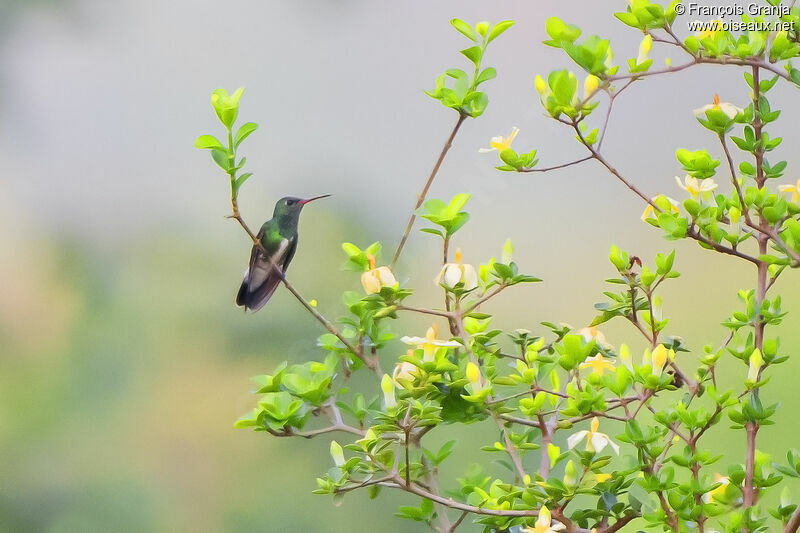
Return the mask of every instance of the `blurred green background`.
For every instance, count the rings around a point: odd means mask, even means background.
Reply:
[[[500,327],[537,329],[541,319],[586,325],[612,271],[605,258],[612,242],[646,259],[675,247],[681,278],[668,285],[664,313],[674,318],[667,333],[681,335],[693,350],[725,338],[720,323],[736,303],[736,290],[752,283],[750,269],[685,242],[667,243],[640,220],[641,203],[596,165],[587,164],[546,176],[497,174],[494,156],[477,153],[490,137],[520,126],[517,147],[539,147],[542,164],[560,163],[583,155],[566,130],[541,116],[532,76],[568,64],[557,52],[542,45],[544,19],[554,13],[592,33],[610,36],[618,62],[635,55],[639,37],[610,16],[626,3],[502,1],[377,2],[342,0],[208,2],[202,1],[0,0],[0,428],[0,531],[422,531],[421,526],[390,517],[396,505],[413,499],[385,494],[375,502],[353,493],[336,509],[329,498],[311,495],[315,476],[329,468],[328,441],[283,440],[232,428],[233,421],[253,405],[248,377],[270,371],[280,360],[300,361],[322,356],[314,341],[321,329],[282,289],[258,315],[244,315],[232,302],[250,250],[245,234],[227,219],[227,182],[205,153],[190,147],[198,133],[220,133],[208,101],[212,88],[246,86],[240,117],[262,126],[243,146],[254,176],[243,189],[242,208],[252,227],[261,224],[279,196],[333,193],[334,198],[310,206],[302,218],[300,248],[290,271],[294,284],[330,317],[343,313],[337,294],[358,287],[357,276],[340,271],[342,240],[364,245],[379,239],[393,249],[417,193],[455,117],[421,93],[445,67],[463,66],[463,38],[447,25],[452,16],[471,21],[513,19],[518,23],[491,47],[486,60],[500,75],[486,86],[491,102],[485,117],[466,123],[432,191],[433,197],[471,191],[472,222],[456,238],[467,262],[484,262],[511,237],[521,268],[546,282],[506,293],[492,304]],[[715,146],[690,113],[716,94],[742,106],[748,94],[738,72],[710,67],[640,84],[619,100],[605,147],[609,158],[646,191],[682,197],[675,183],[674,147]],[[759,447],[779,459],[800,435],[794,420],[800,404],[796,388],[799,364],[796,358],[774,374],[765,397],[782,403],[778,424],[759,432]],[[432,237],[414,232],[397,275],[402,283],[430,290],[440,253]],[[446,426],[431,435],[432,442],[460,438],[452,476],[495,436],[487,426],[461,431]],[[776,285],[790,314],[781,329],[785,353],[796,355],[800,293],[792,272]],[[793,88],[779,87],[772,102],[784,111],[771,136],[793,133],[800,111]],[[605,329],[609,342],[641,346],[633,331],[618,323]],[[738,458],[744,444],[722,432],[718,451]],[[423,334],[426,323],[410,319],[407,334]],[[422,293],[412,298],[416,304],[436,304]],[[729,362],[731,376],[746,372]],[[790,142],[775,155],[787,157]]]

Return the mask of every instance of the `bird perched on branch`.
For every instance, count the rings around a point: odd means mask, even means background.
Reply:
[[[298,227],[299,217],[303,207],[309,202],[331,196],[327,194],[307,199],[284,197],[276,203],[272,219],[264,223],[257,235],[259,244],[253,244],[248,269],[244,272],[244,277],[236,298],[237,305],[242,306],[247,310],[257,311],[265,305],[276,289],[288,267],[295,253],[298,239]],[[280,273],[276,272],[275,268],[279,269]]]

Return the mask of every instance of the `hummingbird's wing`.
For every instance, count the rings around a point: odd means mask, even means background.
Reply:
[[[270,261],[258,246],[253,246],[248,270],[246,271],[236,299],[236,304],[254,312],[259,310],[265,305],[277,288],[281,280],[280,276],[275,273]],[[283,239],[274,255],[274,262],[284,274],[295,252],[297,241],[296,236],[291,239]]]

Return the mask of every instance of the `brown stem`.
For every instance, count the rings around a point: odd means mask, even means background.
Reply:
[[[433,310],[435,309],[419,308],[410,306],[402,305],[398,305],[396,310],[399,310],[431,315],[444,317],[445,318],[452,318],[453,316],[452,312]]]
[[[591,156],[587,156],[567,163],[565,163],[548,167],[541,167],[523,168],[517,171],[521,173],[526,173],[547,172],[564,168],[579,164],[589,160],[593,158]]]
[[[716,58],[695,56],[692,61],[676,66],[672,66],[640,73],[615,75],[608,78],[609,82],[631,79],[640,79],[662,74],[678,72],[694,66],[704,64],[717,65],[750,66],[754,68],[763,68],[775,74],[788,81],[792,81],[788,73],[776,66],[761,60],[750,58],[741,59],[728,57]]]
[[[550,460],[548,450],[549,445],[552,440],[552,434],[542,414],[538,415],[538,420],[541,433],[541,456],[540,461],[539,474],[543,479],[547,479],[550,469]]]
[[[745,475],[743,495],[743,506],[746,508],[751,507],[755,502],[755,497],[753,483],[756,442],[756,436],[759,428],[757,424],[749,421],[746,425],[747,445],[745,467]]]
[[[500,284],[492,291],[479,298],[478,300],[460,314],[462,316],[466,315],[472,312],[479,307],[479,306],[495,296],[505,289],[508,286],[504,284]]]
[[[749,210],[745,206],[744,196],[736,174],[732,157],[726,143],[724,134],[719,136],[726,157],[731,175],[731,180],[737,194],[747,226],[761,233],[766,235],[784,252],[792,259],[792,266],[800,265],[800,255],[789,247],[783,240],[775,229],[765,220],[758,224],[754,223],[750,215]]]
[[[791,516],[789,520],[783,529],[783,533],[796,533],[800,528],[800,505],[798,505]]]
[[[395,267],[410,233],[416,218],[416,211],[424,202],[428,191],[433,182],[444,159],[452,144],[453,140],[462,124],[467,117],[467,115],[460,112],[458,118],[445,143],[425,184],[422,190],[419,194],[416,203],[400,241],[396,250],[391,264],[391,268]]]
[[[750,421],[745,425],[747,446],[745,464],[745,476],[743,490],[743,506],[746,510],[754,505],[756,497],[753,482],[756,444],[756,438],[759,427],[756,422]],[[764,263],[759,263],[757,271],[757,285],[754,303],[755,317],[754,330],[755,336],[754,340],[755,348],[763,351],[764,332],[765,324],[760,313],[761,305],[766,295],[768,272],[768,266]],[[753,82],[753,99],[754,113],[752,125],[754,130],[756,143],[761,146],[763,124],[758,114],[758,103],[760,96],[760,75],[758,66],[753,66],[752,70]],[[754,154],[756,166],[756,183],[759,189],[764,188],[766,180],[763,169],[763,146],[756,149]],[[766,254],[768,239],[766,235],[760,234],[756,236],[760,254]],[[762,226],[768,224],[762,213],[758,219]],[[754,389],[751,394],[758,396],[758,389]],[[747,529],[742,525],[742,533],[746,533]]]
[[[586,142],[575,121],[571,121],[562,120],[560,121],[573,127],[577,134],[580,141],[590,152],[593,158],[599,162],[613,175],[638,196],[660,213],[661,210],[654,201],[646,196],[634,185],[620,174],[618,170],[611,165],[599,152]],[[757,258],[728,247],[719,244],[700,234],[696,228],[691,227],[687,229],[686,236],[704,244],[718,252],[738,257],[757,265],[763,263]]]
[[[456,530],[461,524],[465,518],[469,513],[467,511],[463,511],[457,520],[453,523],[451,527],[446,530],[446,533],[452,533],[456,531]]]
[[[268,430],[272,435],[280,437],[300,437],[310,439],[319,435],[340,431],[349,433],[363,437],[366,433],[364,431],[354,427],[343,424],[339,424],[315,430],[300,432],[302,431],[295,431],[289,428],[286,428],[281,432],[273,430]]]

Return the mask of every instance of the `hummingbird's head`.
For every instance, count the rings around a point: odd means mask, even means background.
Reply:
[[[304,199],[293,197],[285,197],[281,199],[276,203],[273,216],[276,217],[298,217],[304,205],[312,201],[331,196],[327,194],[306,199]]]

